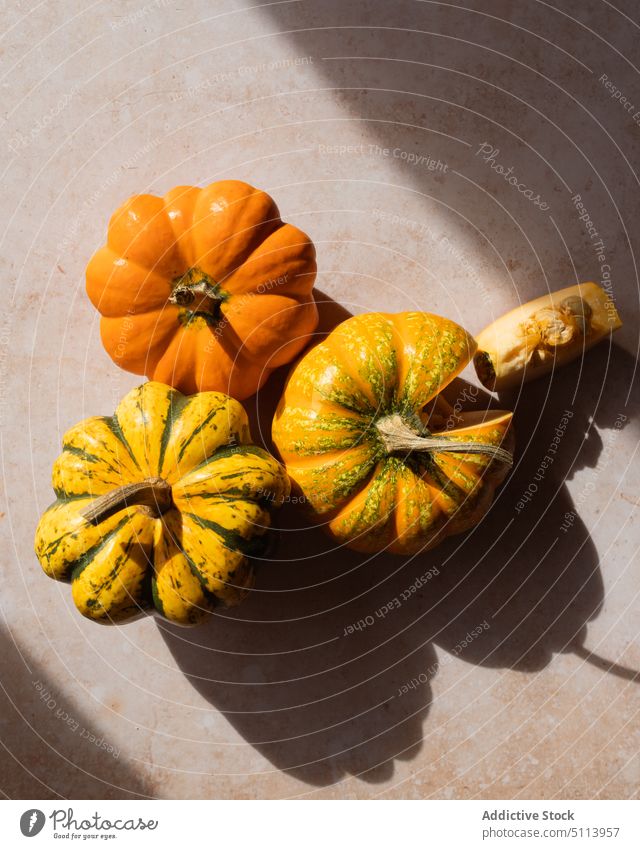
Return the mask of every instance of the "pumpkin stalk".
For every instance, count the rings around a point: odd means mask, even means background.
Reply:
[[[410,452],[417,451],[469,453],[488,454],[491,458],[499,461],[509,466],[513,466],[513,455],[501,447],[491,444],[478,441],[458,441],[442,435],[430,436],[424,436],[418,431],[412,427],[399,414],[394,414],[382,418],[375,424],[386,450],[392,453],[400,451]]]
[[[211,302],[210,308],[212,312],[216,312],[223,299],[215,287],[210,285],[204,278],[193,284],[179,283],[173,290],[168,300],[172,303],[178,306],[190,306],[195,300],[197,295],[202,296],[199,304],[204,305],[207,300]]]
[[[144,506],[148,507],[156,519],[172,506],[172,496],[170,483],[161,478],[148,478],[143,481],[129,484],[119,487],[95,499],[81,514],[87,523],[97,525],[103,521],[126,507],[139,506]]]

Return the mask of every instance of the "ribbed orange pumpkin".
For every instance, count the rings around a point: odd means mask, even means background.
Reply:
[[[376,313],[355,316],[342,323],[325,340],[305,354],[290,376],[273,422],[272,437],[291,479],[306,504],[313,519],[321,523],[338,542],[361,552],[389,551],[409,555],[433,547],[449,535],[467,530],[478,523],[489,507],[495,490],[511,466],[511,412],[499,411],[456,412],[441,393],[467,365],[477,346],[466,331],[450,320],[425,313],[412,312],[392,315]]]
[[[269,195],[241,181],[220,181],[203,188],[187,186],[175,187],[164,196],[134,195],[111,217],[106,244],[91,258],[86,272],[87,294],[101,314],[101,341],[116,364],[124,369],[176,387],[185,394],[210,390],[224,392],[240,400],[251,395],[265,382],[272,370],[292,359],[304,347],[319,318],[312,292],[316,272],[315,251],[310,239],[297,228],[282,221],[275,203]]]

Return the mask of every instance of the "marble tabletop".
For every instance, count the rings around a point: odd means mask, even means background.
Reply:
[[[316,798],[624,798],[637,796],[640,783],[638,536],[639,477],[637,388],[640,102],[637,57],[640,17],[633,0],[596,0],[415,2],[411,0],[281,0],[262,4],[242,0],[85,3],[3,3],[2,61],[3,191],[0,363],[2,589],[0,593],[2,791],[7,797]],[[349,313],[417,309],[443,314],[476,332],[504,311],[543,292],[594,279],[611,291],[625,324],[618,334],[551,377],[499,398],[515,415],[518,463],[487,517],[474,531],[412,559],[334,551],[322,532],[308,529],[293,503],[280,515],[282,545],[245,605],[190,631],[147,618],[119,627],[98,627],[75,612],[68,587],[44,577],[31,548],[37,516],[51,502],[50,470],[65,429],[86,416],[111,413],[120,397],[141,379],[116,369],[101,347],[97,316],[84,291],[84,265],[103,239],[110,214],[128,195],[223,178],[244,179],[274,194],[283,215],[311,235],[318,251],[318,297],[325,329]],[[268,421],[285,376],[280,372],[248,406],[257,438],[268,441]],[[563,435],[552,464],[540,468],[559,427]],[[406,602],[402,591],[430,573]]]

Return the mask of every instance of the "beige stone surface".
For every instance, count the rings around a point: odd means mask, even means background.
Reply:
[[[531,2],[276,2],[142,2],[7,4],[2,14],[3,219],[1,224],[0,413],[2,422],[1,789],[8,797],[234,797],[427,798],[636,797],[640,783],[638,537],[638,394],[635,376],[638,335],[638,162],[640,119],[637,54],[639,8],[631,0]],[[74,612],[68,587],[45,578],[31,550],[36,518],[51,500],[49,475],[64,429],[87,415],[108,414],[137,377],[117,371],[100,346],[97,316],[84,294],[83,266],[104,237],[109,214],[130,194],[226,177],[248,180],[272,192],[286,217],[308,231],[319,249],[318,289],[351,311],[422,309],[450,316],[475,333],[500,313],[537,294],[587,279],[609,282],[626,326],[617,336],[547,380],[499,400],[516,411],[518,464],[485,521],[474,532],[411,560],[335,551],[320,531],[306,529],[292,505],[282,517],[283,541],[277,561],[263,569],[246,605],[190,632],[148,618],[120,628],[97,627]],[[375,613],[434,566],[440,574],[384,618]],[[266,427],[282,375],[247,405]],[[552,465],[541,476],[538,470],[565,410],[573,413]],[[604,244],[603,264],[571,198],[579,194]],[[346,627],[368,616],[375,624],[346,637]],[[524,189],[512,186],[491,163],[510,168]],[[516,506],[537,476],[537,490],[523,509]],[[499,151],[489,163],[478,152],[483,144]],[[323,306],[326,324],[336,311]]]

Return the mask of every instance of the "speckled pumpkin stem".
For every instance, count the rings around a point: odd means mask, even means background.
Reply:
[[[398,413],[380,419],[375,425],[386,448],[390,453],[401,451],[411,452],[416,451],[471,453],[486,454],[497,460],[509,466],[513,466],[513,454],[500,447],[492,444],[475,441],[462,442],[441,435],[433,436],[423,436],[406,422]]]
[[[125,485],[117,488],[95,499],[81,514],[88,523],[97,525],[117,512],[125,508],[138,505],[148,507],[157,518],[168,510],[172,504],[171,485],[161,478],[148,478],[140,482]]]

